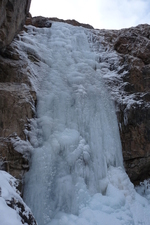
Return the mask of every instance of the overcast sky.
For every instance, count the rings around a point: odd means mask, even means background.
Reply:
[[[30,11],[33,16],[37,16],[41,15],[47,17],[57,17],[61,19],[74,19],[82,23],[87,23],[91,25],[95,28],[117,29],[128,27],[135,26],[142,23],[146,23],[150,24],[150,0],[52,0],[54,1],[46,0],[31,0],[31,6]]]

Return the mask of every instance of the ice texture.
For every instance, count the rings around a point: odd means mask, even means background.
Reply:
[[[31,129],[28,133],[33,150],[30,170],[26,177],[26,182],[24,194],[24,199],[31,209],[39,225],[110,225],[149,225],[150,218],[148,201],[137,193],[124,170],[120,140],[117,120],[115,112],[115,107],[105,86],[103,79],[104,71],[101,72],[101,68],[97,69],[99,65],[97,59],[97,54],[90,47],[88,41],[91,31],[81,27],[74,27],[70,25],[62,23],[53,23],[51,28],[35,28],[31,26],[27,27],[28,33],[20,38],[19,43],[24,52],[29,52],[39,58],[39,62],[35,64],[29,60],[30,67],[36,76],[34,83],[38,98],[37,107],[37,118],[31,121]],[[106,67],[106,77],[108,64]]]

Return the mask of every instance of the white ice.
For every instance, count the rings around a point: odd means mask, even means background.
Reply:
[[[150,207],[148,201],[137,193],[124,170],[123,165],[120,140],[116,115],[114,105],[105,87],[100,68],[98,70],[97,54],[89,47],[88,38],[92,33],[92,31],[79,27],[75,27],[62,23],[53,23],[52,28],[35,28],[28,26],[28,34],[23,35],[17,43],[27,54],[34,54],[40,61],[35,63],[28,61],[30,68],[36,75],[37,82],[35,86],[38,98],[37,113],[37,118],[31,121],[31,129],[28,133],[30,141],[34,148],[32,157],[32,161],[30,170],[26,177],[26,184],[24,194],[25,201],[31,208],[34,215],[37,220],[39,225],[130,225],[149,225],[150,217],[149,213]]]

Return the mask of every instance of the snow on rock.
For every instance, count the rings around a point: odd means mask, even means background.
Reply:
[[[20,180],[20,190],[21,192],[22,178],[24,173],[28,170],[29,166],[27,154],[30,154],[30,144],[28,144],[26,132],[29,128],[28,125],[30,119],[34,116],[35,110],[36,93],[35,92],[30,81],[30,76],[31,74],[27,62],[23,56],[23,53],[18,52],[18,45],[15,45],[14,41],[0,56],[0,68],[1,72],[0,83],[0,122],[0,158],[2,169],[6,171],[16,178]],[[23,144],[19,145],[20,141]],[[13,140],[17,141],[15,144]]]
[[[122,144],[122,148],[125,168],[131,180],[136,184],[149,177],[150,161],[150,140],[149,135],[150,113],[150,65],[149,61],[150,31],[150,27],[147,23],[133,28],[118,30],[93,30],[91,36],[88,37],[93,51],[97,53],[97,60],[98,64],[96,68],[100,71],[111,94],[111,96],[115,102]]]
[[[21,224],[30,225],[36,225],[35,219],[34,218],[29,208],[24,202],[20,196],[20,194],[16,187],[18,185],[18,181],[16,179],[6,172],[0,170],[0,224],[3,225],[23,225]]]

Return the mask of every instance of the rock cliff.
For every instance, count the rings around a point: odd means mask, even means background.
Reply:
[[[28,65],[18,54],[15,45],[7,47],[4,53],[0,57],[0,147],[1,167],[15,177],[21,180],[24,173],[28,168],[28,161],[20,148],[19,152],[15,151],[12,140],[20,138],[23,141],[27,140],[25,133],[25,129],[27,129],[28,124],[28,120],[32,118],[34,114],[34,108],[36,97],[35,93],[31,85],[29,77],[29,72],[27,72]]]
[[[120,63],[122,69],[127,72],[122,76],[122,80],[124,85],[123,89],[125,97],[130,95],[132,98],[132,102],[129,108],[125,102],[119,103],[119,114],[118,118],[121,125],[120,130],[122,142],[124,160],[126,169],[129,176],[133,182],[137,182],[146,178],[150,176],[149,169],[150,171],[150,26],[146,24],[144,25],[140,25],[134,28],[126,29],[119,33],[118,37],[114,44],[114,48],[119,54],[121,58]]]
[[[0,3],[0,45],[0,50],[5,49],[6,46],[10,44],[14,37],[23,27],[27,15],[29,10],[31,0],[23,0],[25,1],[19,0],[1,0]]]
[[[94,38],[105,48],[106,54],[104,53],[102,58],[99,59],[99,63],[102,64],[102,68],[108,73],[104,74],[105,83],[110,91],[113,99],[115,100],[121,139],[122,143],[122,148],[125,168],[132,182],[136,184],[150,176],[150,100],[150,27],[147,23],[133,28],[118,30],[100,30],[99,35]],[[110,64],[110,68],[106,71],[105,67],[108,62]],[[117,76],[113,75],[113,71],[117,72]],[[117,56],[117,64],[115,59]]]
[[[29,14],[26,20],[26,25],[31,25],[33,26],[42,28],[43,27],[51,27],[52,21],[59,22],[64,22],[70,24],[74,26],[80,26],[91,29],[94,29],[91,25],[87,24],[79,23],[78,21],[74,20],[65,20],[53,17],[51,18],[42,17],[42,16],[33,17]]]
[[[0,58],[0,165],[2,169],[4,169],[17,178],[22,179],[22,172],[28,168],[27,164],[28,164],[27,160],[23,157],[21,153],[15,151],[11,139],[18,137],[23,140],[26,139],[24,131],[28,119],[32,118],[33,114],[33,108],[35,97],[35,93],[31,90],[31,86],[28,75],[26,71],[27,65],[20,57],[18,53],[16,45],[9,46],[13,39],[18,33],[22,29],[29,11],[30,4],[31,0],[27,0],[23,1],[19,0],[2,0],[0,3],[0,53],[1,51]]]
[[[27,15],[29,10],[30,0],[20,1],[22,0],[2,0],[0,3],[0,72],[0,204],[1,212],[0,223],[3,224],[25,224],[36,225],[36,222],[30,210],[23,201],[21,197],[22,191],[23,174],[28,170],[28,161],[29,147],[27,143],[27,138],[24,131],[28,129],[28,120],[33,117],[36,98],[35,92],[32,87],[29,76],[28,63],[19,55],[16,44],[9,45],[13,39],[23,27]],[[19,149],[19,143],[24,143],[24,147]],[[18,143],[17,148],[14,143]],[[10,213],[10,219],[7,213]]]
[[[101,66],[102,70],[106,70],[106,64],[111,65],[107,69],[107,73],[111,73],[112,77],[104,75],[105,82],[116,104],[116,108],[123,150],[124,164],[127,172],[132,182],[136,184],[146,178],[150,177],[150,87],[150,26],[145,24],[127,29],[123,29],[118,31],[114,30],[103,30],[95,31],[90,25],[80,24],[76,21],[72,20],[65,21],[54,18],[46,18],[40,17],[32,18],[31,16],[27,18],[26,24],[38,27],[51,27],[53,21],[57,21],[66,22],[76,26],[81,26],[92,29],[94,39],[92,41],[96,43],[97,52],[99,52],[99,46],[103,47],[104,52],[103,56],[97,60]],[[28,128],[28,120],[32,118],[34,114],[34,108],[36,100],[36,95],[30,80],[30,76],[32,72],[28,66],[26,58],[19,54],[15,41],[9,45],[13,38],[22,27],[31,1],[17,1],[13,0],[11,1],[1,1],[0,10],[1,15],[3,15],[0,19],[0,47],[1,51],[0,60],[0,167],[11,174],[18,179],[22,179],[24,172],[28,170],[28,162],[27,155],[29,151],[29,146],[24,143],[24,149],[20,149],[14,145],[14,140],[27,142],[26,131]],[[37,63],[38,59],[34,53],[29,53],[28,58],[33,62]],[[113,76],[113,70],[117,72],[117,76]],[[22,190],[20,181],[20,190]],[[13,4],[17,4],[15,8]],[[117,58],[117,63],[114,59]]]

